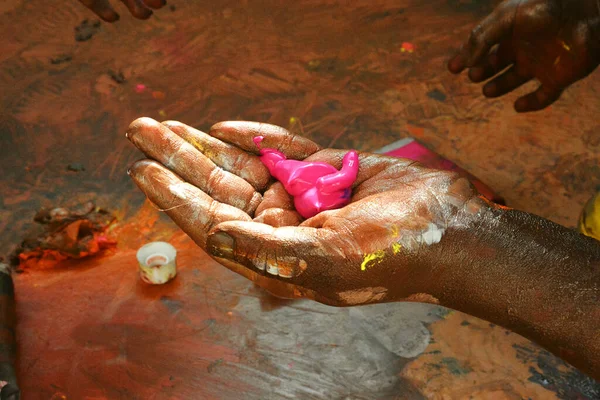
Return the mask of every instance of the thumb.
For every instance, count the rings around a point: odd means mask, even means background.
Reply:
[[[267,277],[278,278],[291,282],[298,283],[298,277],[306,271],[309,265],[327,258],[330,252],[325,243],[333,240],[333,234],[324,229],[308,227],[280,227],[276,228],[262,223],[247,221],[227,221],[216,226],[209,235],[207,241],[207,252],[218,259],[223,259],[240,264],[251,271]],[[244,272],[235,270],[240,274],[247,276]]]

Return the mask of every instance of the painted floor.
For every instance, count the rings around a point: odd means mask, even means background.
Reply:
[[[446,72],[445,63],[476,21],[490,11],[495,3],[483,0],[405,0],[193,1],[172,0],[148,22],[136,21],[125,13],[117,24],[100,23],[75,0],[24,1],[4,0],[0,6],[0,255],[8,252],[22,239],[39,207],[76,204],[90,199],[118,214],[122,228],[118,250],[106,257],[64,265],[52,271],[29,271],[15,276],[20,358],[18,368],[25,399],[591,399],[600,397],[600,386],[516,334],[466,315],[426,305],[402,304],[336,309],[309,302],[281,302],[215,263],[147,204],[126,175],[127,165],[142,157],[123,136],[128,123],[140,116],[178,120],[203,129],[221,120],[243,119],[274,123],[300,132],[322,145],[371,151],[405,137],[414,137],[491,185],[513,207],[532,212],[567,226],[575,226],[581,207],[600,184],[600,81],[598,73],[567,90],[558,103],[540,114],[516,115],[511,104],[522,91],[494,101],[481,97],[479,87]],[[163,287],[149,288],[138,282],[134,253],[141,244],[163,238],[178,246],[180,272],[175,281]],[[414,51],[401,51],[403,42],[414,45]]]

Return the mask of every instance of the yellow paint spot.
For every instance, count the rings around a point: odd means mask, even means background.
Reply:
[[[560,61],[560,56],[556,58],[554,62],[554,66],[558,65],[558,64]]]
[[[395,254],[399,253],[402,247],[399,243],[394,243],[392,244],[393,254]]]
[[[571,49],[571,48],[568,44],[563,41],[562,42],[562,47],[568,51],[572,50]]]
[[[390,230],[391,230],[392,239],[393,238],[398,238],[399,236],[399,230],[397,225],[392,225]]]
[[[298,122],[298,118],[294,117],[291,117],[290,120],[290,124],[293,125],[297,123]]]
[[[197,149],[200,151],[203,151],[204,149],[201,143],[196,139],[192,137],[187,139],[189,140],[189,142]]]
[[[159,110],[159,112],[158,112],[161,117],[166,117],[166,112],[163,110]]]
[[[319,67],[321,62],[318,60],[312,60],[308,62],[308,64],[309,68],[314,69]]]
[[[378,251],[373,253],[366,254],[361,265],[361,270],[364,271],[369,267],[375,264],[378,264],[383,261],[384,255],[385,257],[385,253],[382,249]]]

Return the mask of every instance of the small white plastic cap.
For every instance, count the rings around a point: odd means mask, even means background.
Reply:
[[[141,247],[137,253],[137,258],[140,268],[140,276],[143,281],[152,284],[163,284],[173,279],[176,275],[176,257],[177,251],[172,245],[166,242],[151,242]]]

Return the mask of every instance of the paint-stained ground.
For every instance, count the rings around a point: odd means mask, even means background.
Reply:
[[[21,384],[28,399],[66,398],[71,399],[422,399],[591,399],[600,397],[599,385],[519,336],[466,315],[424,305],[398,304],[337,310],[310,302],[279,302],[212,261],[147,204],[125,174],[127,166],[141,156],[123,137],[128,123],[139,116],[179,120],[203,129],[220,120],[245,119],[279,124],[299,131],[324,146],[375,150],[403,137],[413,136],[482,179],[507,200],[507,204],[574,227],[581,206],[600,183],[600,125],[595,117],[600,106],[598,73],[569,89],[558,103],[542,113],[515,115],[511,103],[521,92],[496,100],[483,99],[479,88],[446,72],[445,63],[476,21],[491,10],[493,3],[482,0],[363,0],[340,2],[331,0],[269,1],[171,1],[148,22],[135,21],[124,12],[118,24],[100,23],[76,1],[50,0],[43,2],[7,0],[0,5],[0,253],[6,253],[24,236],[38,207],[70,204],[90,199],[118,213],[123,227],[119,248],[113,255],[44,272],[26,272],[15,277],[19,322]],[[165,287],[149,288],[137,282],[134,251],[140,244],[166,238],[179,248],[180,275]],[[403,42],[414,45],[414,51],[401,51]]]

